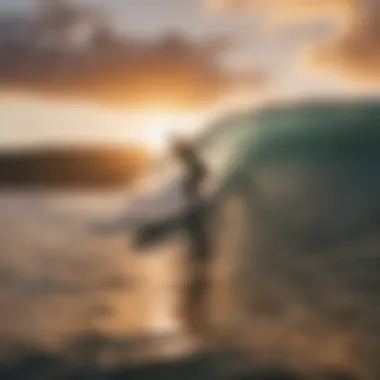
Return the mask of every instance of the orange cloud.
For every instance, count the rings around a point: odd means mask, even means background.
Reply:
[[[320,44],[312,50],[311,55],[312,62],[319,67],[343,74],[349,74],[356,78],[366,82],[380,79],[380,2],[377,0],[369,0],[356,3],[354,15],[343,31],[330,40]]]
[[[380,80],[380,0],[374,0],[240,0],[211,0],[212,9],[222,11],[234,11],[253,12],[261,14],[267,23],[276,25],[286,23],[305,23],[326,18],[333,19],[336,27],[335,32],[326,40],[308,47],[307,52],[307,62],[314,67],[344,75],[364,81]],[[304,53],[303,48],[300,52]],[[304,58],[304,54],[300,54]]]
[[[332,15],[337,15],[348,14],[352,10],[355,0],[210,0],[208,4],[209,9],[216,12],[225,12],[229,11],[240,12],[252,12],[259,13],[268,20],[275,20],[281,22],[298,22],[307,19],[316,19]]]

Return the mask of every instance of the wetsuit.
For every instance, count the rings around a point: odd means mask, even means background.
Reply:
[[[184,190],[189,206],[190,211],[186,225],[186,229],[189,237],[190,251],[190,258],[193,263],[202,263],[206,261],[209,255],[207,233],[207,224],[205,211],[202,206],[202,199],[201,188],[207,174],[205,168],[195,155],[190,157],[186,163],[188,174],[184,182]]]
[[[186,291],[186,295],[184,311],[185,317],[189,323],[189,327],[194,329],[198,332],[205,327],[206,314],[204,303],[210,275],[209,270],[209,261],[211,252],[211,248],[209,242],[208,226],[206,212],[202,204],[202,199],[201,188],[207,174],[206,168],[192,150],[185,155],[181,156],[183,162],[187,173],[184,182],[184,192],[189,205],[190,211],[186,220],[185,229],[188,237],[189,251],[189,283]]]

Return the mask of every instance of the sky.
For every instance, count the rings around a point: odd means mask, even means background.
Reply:
[[[354,93],[377,92],[380,58],[379,30],[380,6],[376,0],[110,0],[77,0],[75,5],[84,11],[85,17],[99,18],[119,34],[128,37],[134,47],[123,45],[124,52],[138,57],[135,64],[122,60],[119,46],[107,51],[107,40],[96,50],[81,44],[76,51],[66,48],[59,38],[59,57],[41,54],[40,45],[27,43],[24,51],[14,53],[15,49],[0,47],[0,86],[2,90],[0,104],[0,147],[12,147],[76,143],[145,141],[158,147],[163,141],[162,131],[170,124],[192,128],[190,120],[200,120],[193,115],[202,115],[219,98],[229,99],[228,95],[233,94],[238,98],[248,71],[250,80],[249,91],[241,93],[254,99],[268,94],[279,97],[309,97]],[[15,13],[23,14],[26,20],[36,15],[42,4],[48,5],[50,0],[1,0],[0,5],[0,17],[5,20]],[[177,34],[176,50],[159,40],[169,33]],[[226,43],[215,59],[211,51],[219,41]],[[139,54],[137,46],[147,46],[145,54]],[[174,117],[175,111],[185,105],[186,110]],[[60,18],[53,19],[53,29],[57,28]],[[186,96],[193,92],[197,94],[193,99]],[[78,55],[86,47],[88,54]],[[80,29],[75,36],[83,35]],[[65,0],[70,5],[75,0]]]

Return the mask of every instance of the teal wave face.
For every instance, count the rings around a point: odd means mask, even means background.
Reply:
[[[287,108],[268,109],[253,113],[248,118],[258,131],[249,143],[244,162],[245,169],[255,187],[254,207],[249,211],[258,229],[249,260],[243,264],[247,279],[244,285],[250,302],[252,335],[259,350],[263,347],[295,357],[302,353],[286,339],[273,342],[260,332],[266,329],[268,336],[277,327],[291,337],[299,333],[300,324],[309,332],[303,333],[304,347],[315,349],[320,336],[312,331],[328,331],[324,339],[324,347],[339,342],[354,352],[360,342],[374,352],[378,350],[380,339],[379,329],[380,319],[380,160],[380,103],[363,103],[310,105]],[[364,368],[377,368],[377,361],[347,354],[343,366],[361,361]],[[302,309],[302,317],[293,317]],[[265,321],[261,326],[256,320]],[[317,352],[323,358],[323,352]]]
[[[295,108],[286,108],[262,111],[252,117],[252,123],[256,124],[259,130],[259,137],[253,144],[255,160],[280,159],[293,157],[306,158],[339,158],[350,160],[380,157],[378,142],[380,138],[380,103],[363,103],[361,104],[340,104],[307,106]]]
[[[297,224],[297,215],[304,214],[294,232],[299,228],[306,233],[306,225],[311,235],[322,227],[326,231],[330,228],[333,220],[340,219],[336,223],[343,230],[349,219],[351,224],[349,230],[373,229],[380,226],[380,203],[378,194],[380,194],[380,104],[374,103],[351,104],[310,105],[296,108],[286,108],[261,111],[250,118],[259,131],[251,142],[245,162],[246,167],[252,174],[277,221],[284,219],[284,228],[289,229],[292,224]],[[314,220],[313,212],[318,214],[319,221]],[[297,233],[301,241],[303,234]]]

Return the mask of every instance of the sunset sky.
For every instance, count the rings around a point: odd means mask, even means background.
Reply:
[[[238,96],[244,81],[238,74],[251,71],[251,81],[248,93],[253,99],[269,93],[276,97],[297,97],[328,96],[345,93],[357,94],[376,93],[380,75],[380,3],[376,0],[166,0],[83,0],[75,2],[88,13],[89,9],[108,23],[116,33],[122,33],[137,44],[146,44],[148,53],[133,66],[118,65],[117,53],[111,60],[112,66],[97,63],[98,58],[91,58],[95,68],[82,84],[80,67],[88,74],[87,66],[79,66],[84,62],[70,51],[65,53],[76,64],[68,69],[71,74],[68,86],[61,71],[57,75],[49,59],[36,53],[39,71],[32,70],[27,58],[31,47],[24,56],[13,55],[1,45],[0,54],[11,62],[0,64],[0,87],[2,91],[0,103],[0,143],[2,147],[68,143],[148,140],[148,144],[160,144],[162,131],[167,124],[178,125],[185,121],[190,126],[189,113],[194,119],[217,100],[217,94]],[[206,52],[204,58],[186,58],[163,47],[156,51],[160,37],[173,32],[180,36],[179,46],[183,48],[181,39],[186,39],[198,46],[210,41],[227,40],[227,49],[218,56],[216,66],[209,64]],[[24,0],[1,0],[0,15],[4,21],[16,12],[25,15],[19,26],[35,15],[39,5],[50,1]],[[191,107],[177,117],[172,111],[188,103],[192,106],[194,99],[189,100],[184,93],[190,91],[197,91],[194,112]],[[228,80],[220,68],[234,71]],[[137,108],[134,93],[137,85],[140,98]],[[159,68],[151,81],[151,73],[156,63]],[[169,74],[173,61],[177,75]],[[177,78],[181,78],[186,85],[176,85]],[[66,70],[62,57],[58,63]]]

